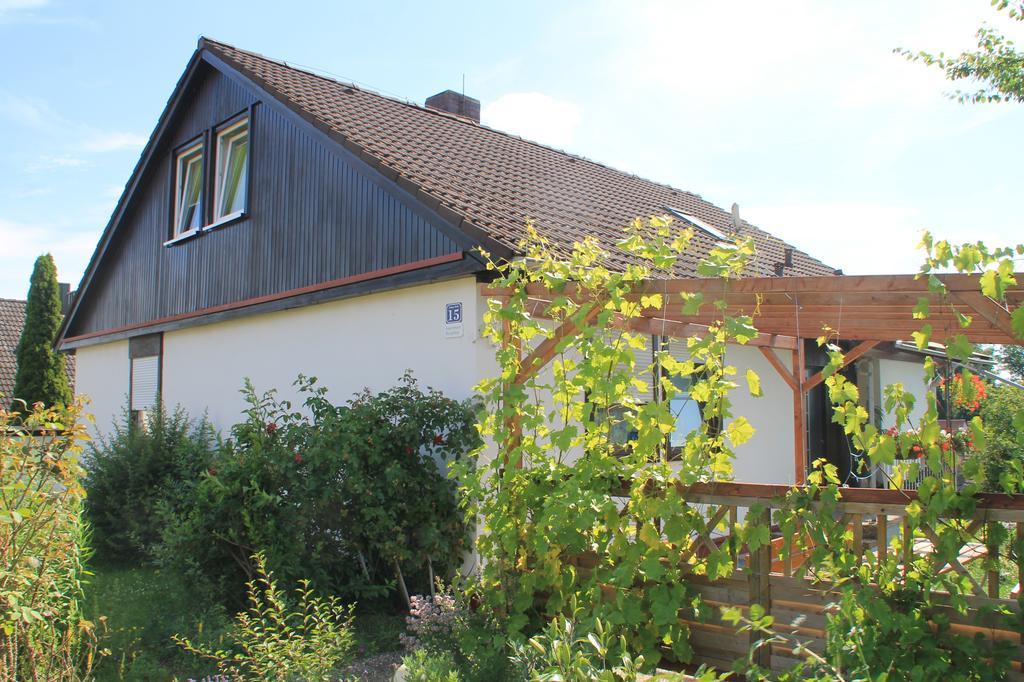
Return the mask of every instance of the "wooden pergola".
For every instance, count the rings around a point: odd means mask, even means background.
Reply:
[[[979,275],[936,275],[947,291],[933,294],[926,278],[907,275],[742,278],[735,280],[713,279],[659,279],[645,281],[632,295],[638,303],[644,295],[661,294],[662,306],[642,310],[639,317],[613,320],[612,325],[654,335],[684,338],[701,333],[724,316],[751,315],[760,334],[748,343],[758,349],[792,390],[794,425],[794,471],[797,484],[806,482],[806,445],[804,396],[825,379],[820,372],[807,377],[803,341],[826,335],[831,339],[856,342],[845,354],[844,365],[848,365],[882,342],[908,340],[926,324],[931,326],[933,340],[941,342],[961,334],[973,343],[1024,344],[1024,340],[1012,332],[1011,311],[1024,304],[1024,272],[1015,276],[1018,283],[1005,291],[1006,305],[981,294]],[[515,383],[524,383],[552,359],[563,343],[578,331],[573,321],[564,321],[552,335],[525,353]],[[595,302],[571,282],[556,293],[539,284],[527,285],[531,314],[543,318],[555,297],[568,297],[582,304]],[[701,293],[706,302],[695,315],[684,313],[684,295]],[[484,285],[481,294],[488,298],[507,299],[513,291]],[[928,303],[926,318],[917,319],[913,316],[924,298]],[[792,371],[784,365],[776,351],[791,353]],[[591,322],[602,307],[592,306],[585,315]],[[720,300],[727,302],[723,312],[709,303]],[[970,318],[970,326],[963,327],[960,320]]]

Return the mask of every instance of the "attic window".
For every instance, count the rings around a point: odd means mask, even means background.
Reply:
[[[730,238],[721,230],[694,216],[683,212],[671,207],[665,208],[675,217],[695,228],[699,229],[708,234],[716,239],[724,241],[730,241]]]
[[[248,155],[249,125],[247,117],[217,133],[215,199],[215,221],[244,211],[246,200]]]
[[[202,197],[203,177],[203,143],[199,142],[179,152],[176,158],[174,232],[173,236],[177,237],[201,227],[203,219]]]

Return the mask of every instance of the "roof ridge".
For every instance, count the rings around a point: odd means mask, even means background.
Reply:
[[[543,143],[447,112],[431,108],[414,101],[371,88],[314,71],[312,67],[298,65],[203,36],[198,43],[201,50],[206,44],[215,47],[224,47],[335,84],[354,88],[364,93],[382,98],[433,115],[439,116],[498,135],[520,141],[542,149],[562,155],[568,158],[585,162],[623,176],[639,180],[660,186],[675,192],[705,200],[700,194],[619,169],[586,156],[568,151],[564,149]]]

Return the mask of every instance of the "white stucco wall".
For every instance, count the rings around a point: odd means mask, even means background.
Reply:
[[[778,484],[794,484],[794,431],[792,390],[756,347],[730,345],[727,350],[726,361],[737,368],[736,383],[740,384],[730,395],[734,415],[746,417],[756,430],[752,440],[737,447],[734,463],[734,477],[736,481]],[[753,369],[761,379],[762,397],[753,397],[747,388],[746,369]],[[784,367],[791,369],[791,353],[786,352],[777,354]]]
[[[898,383],[903,385],[904,391],[915,396],[915,405],[910,417],[912,426],[916,426],[921,416],[927,409],[927,398],[928,388],[924,378],[923,359],[918,362],[880,358],[878,362],[878,373],[880,384],[881,404],[885,403],[885,386]],[[882,420],[882,428],[891,428],[895,423],[894,415],[883,411]]]
[[[365,387],[378,391],[392,387],[405,369],[412,369],[419,381],[457,399],[470,397],[477,382],[497,372],[492,345],[479,336],[485,306],[473,277],[465,278],[183,329],[164,333],[162,397],[168,407],[180,405],[193,415],[206,414],[215,427],[225,433],[239,419],[246,405],[240,391],[245,377],[250,377],[259,393],[272,388],[297,406],[300,399],[291,384],[299,373],[318,377],[333,402],[342,403]],[[735,414],[745,416],[757,430],[752,440],[738,448],[734,464],[736,480],[769,483],[793,482],[792,398],[789,388],[755,347],[729,346],[727,361],[737,367],[737,389],[732,396]],[[118,341],[78,349],[79,392],[90,395],[98,429],[105,433],[126,404],[129,372],[128,342]],[[464,321],[462,337],[445,338],[445,304],[456,302],[463,303]],[[760,374],[764,397],[750,397],[744,375],[749,367]],[[788,367],[788,353],[779,358]],[[550,373],[550,364],[541,373]]]
[[[163,400],[168,405],[180,405],[194,415],[205,411],[214,426],[224,431],[237,422],[246,404],[239,390],[248,376],[258,392],[276,388],[280,397],[291,399],[297,408],[300,398],[291,385],[299,373],[317,377],[335,403],[343,403],[365,387],[377,391],[393,387],[406,369],[411,369],[421,385],[433,387],[458,400],[470,396],[478,375],[476,346],[484,342],[478,339],[476,283],[472,277],[376,294],[165,333],[164,338]],[[462,301],[464,311],[463,335],[458,338],[444,338],[445,304]]]
[[[89,397],[90,402],[86,409],[87,413],[92,414],[95,421],[90,430],[95,435],[109,432],[113,424],[119,421],[127,404],[130,371],[128,345],[128,341],[124,340],[80,348],[76,352],[76,378],[75,385],[76,395]]]
[[[224,433],[239,420],[245,405],[241,390],[245,376],[251,379],[259,393],[272,388],[298,406],[298,395],[291,385],[299,373],[317,377],[333,401],[341,404],[366,387],[379,391],[392,387],[406,369],[411,369],[421,385],[433,387],[456,399],[468,398],[480,377],[493,372],[493,356],[486,341],[478,338],[482,313],[474,277],[380,293],[164,333],[162,384],[162,398],[167,407],[181,406],[197,417],[205,412],[213,425]],[[98,432],[107,433],[126,405],[129,383],[128,341],[116,341],[78,348],[77,392],[89,396]],[[463,303],[463,336],[445,338],[445,305],[457,302]]]
[[[736,448],[736,457],[733,463],[735,481],[787,484],[794,483],[793,442],[794,436],[792,391],[757,348],[748,346],[728,345],[726,362],[736,367],[735,381],[739,386],[730,394],[733,415],[745,417],[756,429],[752,440]],[[752,369],[761,377],[762,397],[755,397],[750,394],[746,379],[747,369]],[[638,368],[650,365],[650,349],[636,351]],[[548,410],[554,406],[549,392],[538,391],[537,395]],[[682,343],[670,351],[681,361],[688,356]],[[550,363],[538,375],[542,385],[551,379]],[[781,363],[787,368],[791,366],[790,352],[779,354]],[[566,454],[566,461],[573,461],[583,453],[577,449]]]

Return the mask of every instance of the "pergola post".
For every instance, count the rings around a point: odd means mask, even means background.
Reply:
[[[805,373],[805,355],[804,340],[798,337],[796,347],[792,352],[792,361],[794,382],[793,387],[794,441],[794,484],[803,485],[806,481],[807,460],[806,447],[805,408],[805,393],[804,389]]]
[[[507,416],[505,422],[506,431],[509,433],[509,439],[505,451],[505,458],[504,465],[508,466],[508,453],[520,444],[522,435],[520,422],[518,416]],[[501,343],[507,349],[512,349],[520,359],[521,357],[522,349],[518,338],[513,338],[511,331],[511,323],[507,320],[502,322],[502,336]],[[522,461],[520,457],[516,468],[522,468]],[[507,391],[510,386],[505,386]]]

